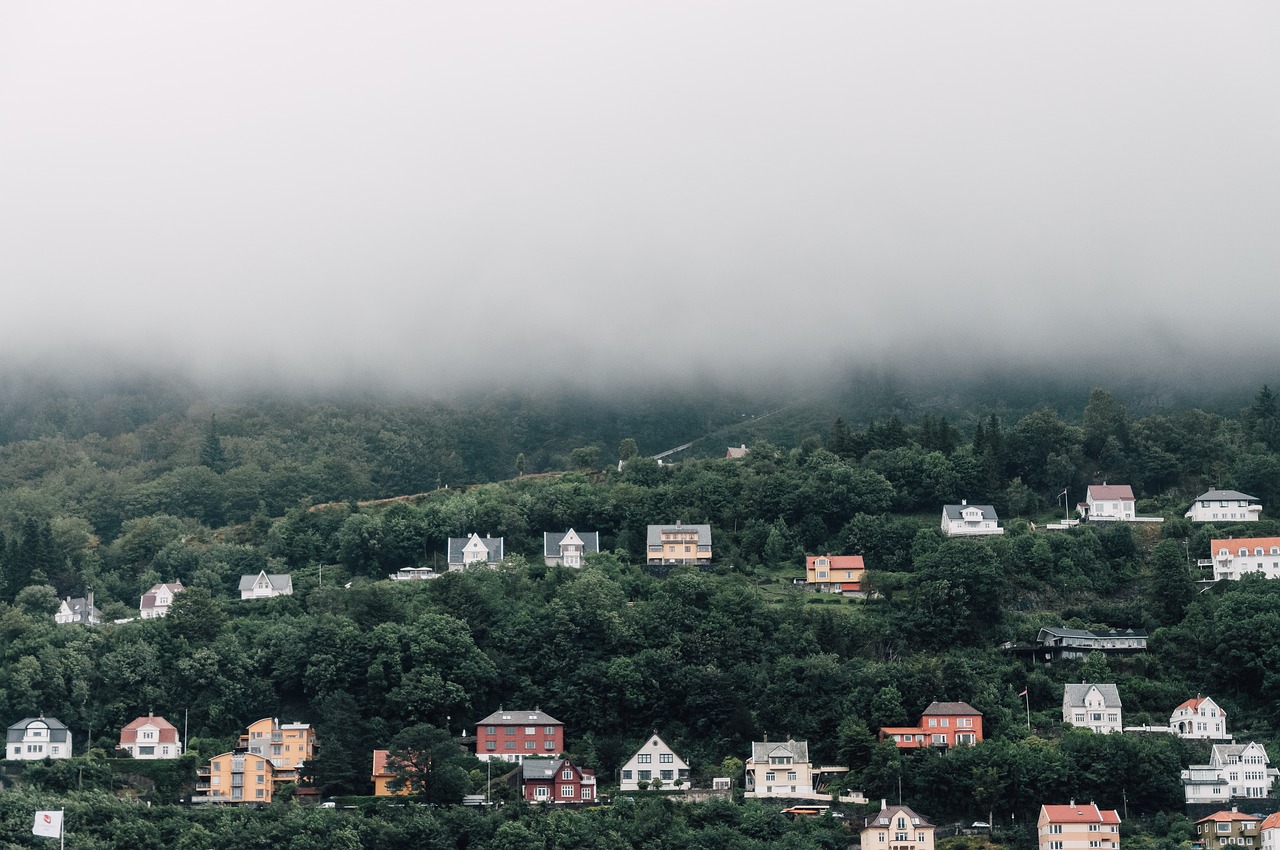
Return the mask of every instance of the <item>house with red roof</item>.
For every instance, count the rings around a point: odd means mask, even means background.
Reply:
[[[1174,734],[1183,738],[1193,739],[1224,740],[1230,738],[1226,724],[1227,714],[1209,697],[1198,697],[1187,700],[1175,708],[1171,716],[1169,725]]]
[[[150,711],[146,717],[140,716],[122,728],[117,748],[127,751],[134,759],[169,759],[176,758],[182,754],[182,744],[177,728],[163,717],[156,717]]]
[[[806,557],[806,585],[809,589],[824,592],[864,595],[866,590],[865,579],[866,569],[862,555],[842,556],[824,555]]]
[[[1086,501],[1077,505],[1077,512],[1090,521],[1132,521],[1136,515],[1134,494],[1130,485],[1109,485],[1105,483],[1098,485],[1090,485],[1086,492]]]
[[[1210,545],[1211,559],[1199,561],[1201,566],[1212,566],[1214,580],[1238,580],[1246,574],[1258,574],[1268,578],[1280,578],[1280,537],[1213,539]]]
[[[1042,805],[1037,822],[1038,850],[1088,850],[1095,847],[1104,850],[1118,850],[1120,817],[1116,810],[1102,810],[1094,803],[1078,804],[1073,800],[1066,805]]]
[[[1223,847],[1229,846],[1234,847],[1260,844],[1261,818],[1240,812],[1233,806],[1230,811],[1220,811],[1196,821],[1196,833],[1193,847],[1209,850],[1218,850]]]
[[[882,727],[879,734],[880,741],[892,740],[899,749],[931,747],[971,746],[983,739],[982,722],[983,714],[965,702],[939,702],[935,701],[925,709],[917,727]]]
[[[172,583],[157,583],[142,595],[140,602],[140,615],[142,619],[160,618],[166,615],[175,595],[181,592],[185,589],[180,580]]]
[[[374,796],[408,796],[411,792],[407,784],[393,789],[391,784],[399,779],[390,762],[390,751],[385,749],[374,749],[372,753],[372,772],[371,777],[374,787]]]
[[[1280,812],[1269,814],[1261,823],[1259,829],[1261,843],[1263,850],[1278,850],[1280,846]]]

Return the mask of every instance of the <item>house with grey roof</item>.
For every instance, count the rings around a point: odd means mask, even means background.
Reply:
[[[94,593],[90,590],[85,597],[67,597],[61,601],[59,609],[55,614],[55,622],[59,624],[75,624],[95,626],[101,623],[101,613],[94,605]]]
[[[696,524],[688,525],[678,522],[673,525],[649,525],[647,533],[647,564],[710,564],[712,559],[712,537],[710,524]]]
[[[292,594],[293,590],[292,585],[291,574],[268,574],[262,571],[257,575],[241,575],[239,586],[242,600],[266,598]]]
[[[1258,521],[1263,506],[1258,498],[1232,490],[1212,489],[1198,496],[1184,516],[1194,522],[1228,522]]]
[[[47,718],[42,714],[38,717],[28,717],[8,727],[5,757],[10,760],[22,760],[31,761],[42,760],[47,757],[53,759],[66,759],[72,756],[72,737],[68,728],[56,718]]]
[[[949,537],[998,535],[1004,534],[1004,529],[1000,527],[998,517],[992,505],[969,505],[965,499],[958,505],[944,505],[942,510],[941,529]]]
[[[751,755],[745,766],[745,796],[758,798],[775,797],[812,797],[814,793],[814,769],[810,759],[807,741],[794,741],[789,738],[785,741],[777,742],[764,741],[752,743]]]
[[[1242,744],[1216,744],[1212,746],[1209,765],[1191,765],[1180,772],[1186,803],[1227,803],[1234,799],[1242,798],[1254,800],[1268,797],[1280,771],[1271,767],[1265,747],[1258,741]]]
[[[1115,684],[1080,683],[1064,685],[1062,722],[1099,733],[1121,732],[1123,727],[1122,704]]]
[[[1070,659],[1083,659],[1095,650],[1110,654],[1126,654],[1146,651],[1148,636],[1146,630],[1136,629],[1085,630],[1060,627],[1042,627],[1037,636],[1037,657],[1043,660]]]
[[[504,558],[503,538],[481,537],[475,533],[471,533],[465,538],[449,538],[447,560],[449,571],[458,571],[474,564],[497,566]]]
[[[579,568],[583,565],[583,558],[587,553],[599,553],[599,532],[577,532],[571,528],[566,532],[544,532],[544,561],[547,566],[563,566]]]

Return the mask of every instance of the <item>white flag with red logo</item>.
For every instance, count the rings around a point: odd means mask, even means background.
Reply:
[[[36,811],[32,833],[38,836],[60,838],[62,827],[63,811]]]

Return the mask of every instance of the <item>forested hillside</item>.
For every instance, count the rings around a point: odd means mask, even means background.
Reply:
[[[192,750],[206,756],[226,751],[244,725],[265,715],[314,723],[321,743],[311,778],[324,794],[366,793],[371,749],[428,726],[458,736],[498,706],[538,706],[566,723],[570,755],[609,777],[652,728],[684,754],[699,781],[722,773],[764,736],[805,738],[823,762],[849,765],[848,786],[906,802],[937,819],[974,819],[994,811],[1001,823],[1026,824],[1040,803],[1070,796],[1166,817],[1181,811],[1180,766],[1205,759],[1204,747],[1163,736],[1101,736],[1060,726],[1061,684],[1082,679],[1118,682],[1128,724],[1165,723],[1173,707],[1196,693],[1210,694],[1230,713],[1233,735],[1275,743],[1279,684],[1272,661],[1280,638],[1280,586],[1249,579],[1197,593],[1195,564],[1213,536],[1280,534],[1270,515],[1280,502],[1280,421],[1267,388],[1238,416],[1176,409],[1134,417],[1106,390],[1089,394],[1077,422],[1045,407],[1007,421],[993,414],[831,421],[789,444],[755,440],[746,459],[691,458],[662,466],[637,452],[636,419],[606,415],[558,422],[491,400],[479,409],[353,404],[212,407],[191,401],[153,417],[150,397],[109,417],[109,403],[9,414],[0,459],[0,718],[46,713],[109,753],[122,724],[148,709],[189,724]],[[1153,629],[1149,654],[1028,668],[998,646],[1032,639],[1042,624]],[[984,713],[987,741],[971,749],[904,754],[873,739],[878,726],[904,724],[933,700],[966,701]],[[1166,516],[1161,526],[1085,526],[1061,533],[1041,530],[1100,480],[1132,484],[1142,513]],[[713,568],[654,574],[643,568],[647,524],[711,523],[716,551]],[[807,553],[864,554],[879,599],[821,599],[792,586]],[[141,593],[158,581],[186,584],[168,618],[88,628],[54,625],[58,597],[92,591],[108,619],[135,617]],[[410,585],[386,581],[387,573],[411,565],[439,566],[447,538],[474,532],[506,538],[507,562]],[[1211,486],[1237,488],[1264,500],[1263,522],[1196,527],[1180,518],[1192,496]],[[961,500],[994,503],[1009,527],[1005,537],[948,541],[937,529],[940,505]],[[579,572],[541,565],[542,531],[600,531],[603,552]],[[263,570],[293,574],[293,597],[239,602],[238,577]],[[719,427],[714,416],[669,422],[654,410],[652,440]],[[465,759],[442,799],[472,791],[481,776]]]

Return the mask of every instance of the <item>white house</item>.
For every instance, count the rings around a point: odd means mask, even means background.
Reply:
[[[501,562],[504,556],[503,538],[479,537],[477,533],[472,533],[466,538],[449,538],[447,562],[449,571],[458,571],[474,564],[486,564],[493,566]]]
[[[1097,733],[1121,732],[1123,724],[1121,701],[1115,684],[1102,684],[1083,683],[1065,685],[1063,701],[1062,722],[1089,729]]]
[[[653,780],[661,781],[660,787],[671,788],[678,779],[688,785],[690,770],[688,764],[682,759],[654,732],[622,768],[620,775],[620,791],[639,791],[639,782],[645,782],[648,788]]]
[[[1259,498],[1231,490],[1222,490],[1212,489],[1198,496],[1184,516],[1194,522],[1233,521],[1258,521],[1262,508]]]
[[[757,798],[774,797],[811,797],[814,793],[814,772],[809,755],[807,741],[794,741],[789,739],[783,742],[753,742],[751,756],[745,767],[745,796]]]
[[[182,745],[177,728],[163,717],[156,717],[150,713],[146,717],[140,716],[122,728],[118,748],[129,752],[132,757],[138,759],[172,759],[182,755]]]
[[[1269,814],[1262,822],[1259,828],[1259,836],[1262,850],[1280,850],[1280,812]]]
[[[544,561],[547,566],[561,566],[581,568],[585,553],[599,553],[599,532],[587,532],[579,533],[571,528],[566,533],[544,532]]]
[[[1181,738],[1196,739],[1222,740],[1230,738],[1226,724],[1227,714],[1211,698],[1198,696],[1181,703],[1172,713],[1169,726],[1173,733]]]
[[[1210,543],[1211,560],[1200,562],[1201,566],[1212,566],[1214,580],[1237,580],[1246,574],[1253,573],[1269,578],[1280,578],[1280,537],[1216,539]]]
[[[965,536],[1004,535],[1004,529],[999,526],[996,511],[992,505],[970,505],[964,499],[960,505],[944,505],[942,510],[941,529],[950,537]]]
[[[1101,485],[1091,485],[1087,488],[1086,501],[1079,506],[1078,510],[1082,515],[1093,521],[1132,521],[1136,514],[1134,493],[1129,485],[1109,485],[1105,483]]]
[[[140,615],[142,619],[160,618],[166,615],[175,595],[185,589],[179,580],[172,583],[159,583],[155,585],[142,595],[140,603]]]
[[[90,590],[85,597],[76,598],[68,597],[62,600],[58,610],[55,614],[55,623],[62,624],[100,625],[101,621],[101,613],[94,605],[94,593]]]
[[[291,575],[287,574],[268,574],[263,571],[256,576],[252,575],[241,575],[239,586],[242,600],[266,598],[293,594]]]
[[[72,737],[68,728],[55,718],[45,718],[43,714],[38,717],[24,719],[8,727],[5,757],[10,760],[42,760],[47,757],[53,759],[66,759],[72,756]]]
[[[1269,758],[1264,746],[1256,741],[1245,744],[1215,744],[1211,749],[1210,763],[1206,765],[1191,765],[1180,773],[1187,803],[1225,803],[1234,798],[1260,799],[1268,797],[1273,784],[1280,771],[1269,766]]]

